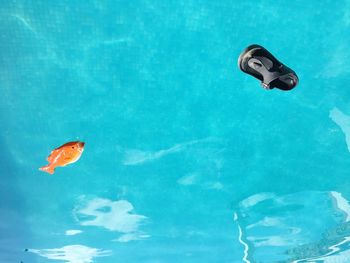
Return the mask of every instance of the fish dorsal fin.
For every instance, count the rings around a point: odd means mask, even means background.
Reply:
[[[51,163],[54,159],[56,157],[54,155],[58,153],[59,149],[54,149],[56,150],[53,150],[47,158],[47,161]]]

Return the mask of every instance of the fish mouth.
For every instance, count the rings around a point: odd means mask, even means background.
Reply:
[[[79,142],[78,145],[78,151],[81,152],[85,149],[84,148],[85,143],[83,142]]]

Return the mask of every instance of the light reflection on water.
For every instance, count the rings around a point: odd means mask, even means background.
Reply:
[[[247,263],[258,262],[291,262],[295,263],[308,262],[349,262],[350,254],[349,246],[350,236],[350,206],[348,201],[338,192],[330,192],[309,191],[281,196],[276,195],[272,193],[262,193],[251,196],[245,199],[240,202],[234,216],[239,231],[238,241],[243,245],[243,253],[242,260]]]

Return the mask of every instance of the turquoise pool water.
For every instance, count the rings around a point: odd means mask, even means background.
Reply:
[[[4,0],[0,6],[0,218],[0,262],[67,262],[71,263],[160,262],[350,262],[350,92],[349,88],[350,78],[350,1],[210,1],[190,0],[80,1]],[[289,92],[263,90],[255,79],[239,71],[237,61],[240,52],[251,43],[263,45],[298,73],[300,81],[298,87]],[[78,162],[58,170],[51,176],[38,170],[51,150],[69,141],[85,141],[85,151]]]

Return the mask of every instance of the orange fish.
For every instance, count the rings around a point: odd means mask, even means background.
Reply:
[[[50,155],[48,156],[47,160],[49,164],[40,168],[39,169],[39,170],[53,174],[56,167],[61,166],[65,166],[72,163],[76,162],[81,156],[82,152],[83,152],[85,143],[83,142],[76,141],[74,142],[69,142],[59,147],[52,151]]]

